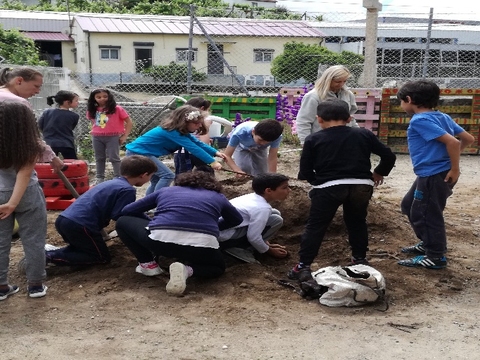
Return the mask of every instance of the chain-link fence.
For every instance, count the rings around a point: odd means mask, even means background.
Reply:
[[[149,34],[117,33],[89,33],[89,54],[80,52],[80,41],[72,51],[76,61],[74,69],[44,68],[44,86],[40,95],[31,100],[38,115],[46,106],[46,96],[53,95],[60,89],[68,89],[80,94],[81,104],[77,110],[85,120],[86,100],[91,90],[98,87],[108,88],[112,91],[117,102],[127,110],[135,124],[134,137],[158,123],[160,117],[176,104],[176,97],[187,94],[214,97],[220,103],[230,102],[232,98],[240,98],[236,107],[232,104],[229,119],[235,120],[234,111],[242,113],[242,105],[255,97],[277,97],[281,89],[290,88],[308,89],[318,76],[318,72],[332,65],[342,63],[351,70],[352,76],[347,85],[353,88],[363,87],[364,67],[363,58],[366,42],[366,14],[329,13],[323,15],[323,21],[292,22],[249,19],[176,18],[118,15],[119,22],[133,21],[147,25],[157,24],[183,26],[183,33],[173,38],[159,32]],[[458,88],[480,88],[480,22],[472,21],[453,22],[450,14],[399,14],[384,17],[380,11],[378,19],[376,50],[376,87],[394,87],[409,79],[424,78],[434,79],[441,87]],[[89,122],[82,121],[76,131],[78,139],[88,138]],[[295,104],[287,118],[294,118],[299,104]],[[76,40],[81,29],[78,25],[72,36]],[[110,21],[114,21],[117,17],[112,15]]]

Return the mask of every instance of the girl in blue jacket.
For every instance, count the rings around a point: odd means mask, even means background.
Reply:
[[[198,140],[192,133],[196,132],[201,135],[206,134],[207,130],[204,120],[205,113],[194,107],[189,105],[185,105],[178,108],[156,128],[152,129],[132,142],[126,145],[127,150],[126,155],[129,156],[134,154],[147,156],[153,160],[157,166],[158,170],[152,177],[150,185],[146,192],[147,195],[154,191],[170,185],[175,176],[173,172],[163,163],[157,157],[172,154],[183,147],[187,151],[195,156],[205,163],[210,165],[214,170],[219,170],[223,167],[219,162],[214,159],[214,155],[227,160],[227,156],[220,152],[216,149]]]

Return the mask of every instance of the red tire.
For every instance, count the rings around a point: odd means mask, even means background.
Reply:
[[[83,160],[67,159],[62,160],[66,166],[66,169],[62,170],[66,177],[69,178],[84,177],[82,176],[88,175],[88,164]],[[57,179],[61,181],[57,174],[53,172],[50,163],[36,163],[35,170],[39,179]]]
[[[42,188],[43,192],[45,196],[61,196],[68,195],[73,196],[69,190],[65,186],[61,179],[39,179],[39,183]],[[88,174],[80,177],[68,178],[69,181],[78,193],[79,194],[86,192],[89,188],[89,183]]]

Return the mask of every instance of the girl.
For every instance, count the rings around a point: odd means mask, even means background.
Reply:
[[[179,174],[188,171],[192,170],[193,167],[201,166],[206,164],[190,153],[184,149],[182,149],[174,154],[175,174]],[[193,106],[203,111],[208,112],[211,106],[211,102],[201,97],[195,97],[188,100],[185,104]],[[213,122],[206,117],[204,121],[206,129],[206,134],[202,135],[193,134],[195,137],[206,144],[210,145],[210,137],[208,133],[210,127]]]
[[[206,127],[204,121],[204,114],[198,109],[190,105],[185,105],[176,109],[157,127],[149,131],[132,142],[126,145],[127,150],[126,155],[129,156],[134,154],[146,156],[150,158],[156,163],[158,170],[152,177],[150,185],[146,192],[147,195],[161,188],[169,186],[174,178],[174,173],[164,164],[157,158],[160,156],[169,155],[182,148],[191,153],[205,163],[210,165],[214,170],[220,170],[223,166],[212,157],[215,156],[226,159],[226,156],[212,147],[198,140],[192,133],[197,131],[200,136],[206,134]]]
[[[121,106],[117,105],[111,92],[106,89],[96,89],[91,92],[87,104],[87,119],[91,120],[92,124],[92,128],[91,132],[96,164],[96,183],[102,183],[105,179],[105,168],[106,158],[108,157],[113,167],[114,177],[120,177],[120,145],[124,144],[131,131],[133,124],[127,112]]]
[[[187,278],[192,276],[208,278],[214,278],[223,274],[225,270],[225,263],[217,239],[219,235],[219,227],[226,228],[240,224],[242,220],[242,216],[221,192],[221,185],[215,178],[211,169],[206,168],[211,171],[197,171],[180,174],[175,180],[175,186],[161,189],[125,207],[122,212],[124,216],[120,217],[116,223],[116,229],[121,240],[132,252],[139,262],[136,271],[147,276],[160,275],[162,271],[154,260],[154,255],[159,255],[177,259],[181,262],[174,262],[169,266],[170,280],[166,286],[167,293],[181,295],[185,291]],[[145,219],[142,213],[156,206],[156,210],[151,220]]]
[[[31,106],[27,99],[39,93],[43,82],[43,75],[39,72],[33,69],[26,67],[20,67],[16,68],[5,68],[0,71],[0,101],[9,100],[22,103],[29,107],[31,110]],[[55,172],[61,170],[64,165],[62,160],[56,156],[56,155],[49,146],[43,142],[42,148],[43,148],[42,154],[38,162],[49,162]]]
[[[327,68],[316,82],[314,88],[303,97],[299,111],[297,115],[296,122],[297,133],[301,143],[303,144],[307,136],[322,129],[316,119],[317,107],[319,103],[328,99],[337,98],[346,102],[349,106],[350,114],[353,115],[358,109],[355,100],[354,94],[345,86],[346,82],[351,75],[350,71],[342,65],[337,65]],[[348,126],[355,127],[359,127],[353,117]]]
[[[69,110],[77,108],[79,99],[78,95],[70,91],[61,90],[54,96],[47,97],[47,104],[51,106],[55,102],[58,107],[53,109],[48,109],[43,112],[38,121],[38,125],[43,134],[44,141],[50,146],[57,156],[60,152],[64,159],[77,159],[74,142],[74,136],[73,131],[78,123],[79,115]]]
[[[39,134],[33,113],[26,105],[17,102],[5,101],[0,103],[0,300],[5,300],[8,296],[18,292],[19,288],[15,285],[9,285],[7,279],[9,264],[9,256],[11,245],[11,236],[16,218],[19,225],[19,232],[26,258],[26,272],[28,284],[28,295],[33,298],[42,297],[46,295],[47,288],[42,282],[46,275],[45,270],[45,254],[44,250],[47,227],[47,219],[45,199],[34,170],[35,163],[42,150]]]

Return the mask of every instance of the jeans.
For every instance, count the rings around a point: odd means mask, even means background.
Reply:
[[[157,171],[153,175],[151,178],[150,185],[146,191],[146,195],[150,194],[157,190],[164,187],[168,187],[174,179],[175,175],[168,167],[155,156],[149,155],[143,155],[149,158],[155,163],[157,167]],[[126,156],[137,155],[141,155],[143,154],[138,154],[128,150],[126,152]]]
[[[92,231],[73,221],[60,215],[55,222],[56,229],[68,246],[55,250],[47,251],[47,259],[51,262],[58,265],[80,265],[103,264],[110,262],[111,258],[109,251],[104,239],[99,231]]]
[[[444,180],[448,171],[446,171],[435,175],[427,177],[417,177],[412,186],[403,199],[401,205],[402,214],[406,214],[416,235],[423,243],[427,256],[431,258],[438,258],[444,256],[447,246],[446,233],[443,212],[445,208],[448,197],[452,195],[452,190],[455,184],[446,183]]]
[[[368,205],[373,192],[373,187],[369,185],[338,185],[317,189],[319,188],[312,189],[310,193],[311,203],[310,213],[305,230],[302,236],[299,254],[300,256],[300,261],[306,265],[310,265],[318,253],[322,242],[328,227],[334,217],[339,206],[343,204],[343,217],[348,231],[349,241],[352,251],[352,256],[359,258],[365,258],[368,247],[368,232],[366,220]]]
[[[149,231],[144,227],[148,226],[149,220],[141,218],[129,216],[121,216],[116,223],[116,230],[121,240],[134,255],[140,263],[149,262],[153,260],[155,256],[159,255],[171,258],[175,258],[181,262],[192,267],[193,271],[193,276],[197,277],[212,278],[218,277],[225,272],[225,264],[223,256],[219,249],[181,245],[173,243],[167,243],[149,238]]]

